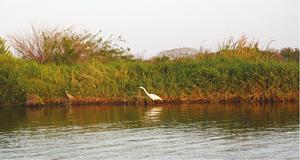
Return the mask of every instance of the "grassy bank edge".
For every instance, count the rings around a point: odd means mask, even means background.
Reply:
[[[34,106],[40,105],[63,104],[67,101],[64,91],[67,90],[75,97],[73,104],[137,104],[152,103],[150,99],[138,88],[141,85],[162,97],[165,103],[213,102],[256,103],[291,102],[299,102],[299,69],[297,64],[293,62],[285,62],[269,60],[255,61],[246,59],[217,56],[198,60],[153,62],[137,61],[116,61],[107,63],[97,62],[71,66],[46,64],[40,64],[8,56],[0,56],[0,68],[2,88],[2,100],[6,100],[14,105],[19,104],[33,105]]]
[[[135,105],[140,106],[158,104],[162,105],[165,104],[178,104],[201,103],[226,103],[245,104],[243,103],[250,104],[261,104],[284,103],[299,103],[299,92],[290,92],[285,95],[287,96],[281,97],[274,95],[249,95],[246,97],[241,96],[232,94],[233,95],[226,96],[218,94],[213,94],[209,96],[203,97],[184,97],[180,98],[176,97],[162,97],[164,101],[153,101],[146,97],[138,97],[138,96],[128,99],[121,99],[117,97],[106,97],[108,98],[100,97],[76,97],[72,100],[68,100],[67,98],[58,98],[46,99],[42,101],[39,101],[38,98],[34,100],[27,100],[25,105],[30,107],[47,106],[51,106],[82,105]]]

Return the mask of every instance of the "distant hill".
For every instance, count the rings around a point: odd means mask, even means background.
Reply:
[[[198,50],[194,48],[186,47],[182,47],[184,48],[176,48],[168,50],[165,50],[158,53],[156,57],[161,57],[166,56],[172,59],[174,59],[184,57],[192,56],[200,52],[198,51],[200,50]]]

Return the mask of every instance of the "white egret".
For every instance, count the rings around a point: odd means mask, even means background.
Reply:
[[[73,100],[75,98],[70,94],[67,92],[69,91],[65,91],[66,95],[69,100]]]
[[[144,87],[140,87],[138,88],[143,89],[147,96],[149,97],[154,101],[158,100],[163,101],[160,97],[154,94],[148,93]]]

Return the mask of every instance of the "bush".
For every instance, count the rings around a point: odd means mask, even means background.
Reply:
[[[71,64],[91,58],[95,58],[100,59],[112,57],[128,58],[128,56],[130,49],[126,47],[126,49],[119,45],[120,42],[123,42],[121,38],[114,39],[110,37],[106,39],[98,33],[99,34],[94,34],[87,31],[81,32],[75,32],[72,28],[68,28],[60,30],[56,28],[52,30],[46,29],[42,29],[38,30],[33,27],[31,35],[27,36],[19,36],[11,37],[11,44],[21,56],[25,59],[33,60],[42,63],[69,64]]]
[[[11,52],[9,50],[9,46],[6,45],[6,43],[5,39],[4,39],[0,37],[0,55],[3,54],[11,54]]]
[[[280,50],[280,55],[282,56],[287,60],[299,62],[299,48],[293,48],[295,49],[291,48],[284,48]]]
[[[3,105],[15,105],[22,104],[24,103],[26,98],[24,90],[19,82],[18,78],[19,76],[17,72],[18,69],[17,69],[19,65],[22,65],[14,58],[10,56],[12,55],[8,55],[2,54],[4,55],[0,55],[0,106]]]

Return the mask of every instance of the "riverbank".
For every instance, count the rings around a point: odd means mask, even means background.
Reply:
[[[215,96],[213,95],[209,97],[194,98],[190,97],[181,98],[173,97],[161,97],[165,100],[161,101],[153,101],[144,97],[135,97],[131,99],[123,100],[118,99],[120,98],[106,98],[100,97],[96,98],[92,97],[88,97],[82,98],[76,97],[76,99],[71,101],[66,98],[46,99],[42,101],[29,99],[27,99],[25,106],[32,107],[36,107],[59,106],[66,106],[73,105],[77,106],[82,105],[123,105],[121,106],[128,105],[146,106],[149,105],[157,105],[180,104],[195,104],[214,103],[218,103],[222,104],[226,103],[233,104],[231,103],[238,104],[236,103],[247,104],[264,104],[283,103],[287,103],[291,104],[294,103],[298,104],[300,99],[295,98],[298,93],[293,93],[296,95],[291,95],[283,97],[277,97],[271,96],[267,97],[266,95],[262,96],[258,96],[250,95],[247,97],[243,97],[232,95],[229,97]]]
[[[149,93],[153,93],[161,97],[164,103],[214,102],[255,103],[292,102],[299,102],[299,49],[285,48],[281,50],[274,50],[260,47],[258,42],[248,41],[245,35],[236,41],[230,39],[219,46],[219,50],[214,52],[202,49],[194,50],[192,54],[187,54],[175,52],[173,56],[163,55],[147,60],[139,59],[132,55],[129,48],[125,48],[110,39],[105,39],[102,35],[85,32],[76,32],[70,29],[38,30],[33,28],[32,36],[18,36],[10,38],[10,43],[17,53],[12,53],[4,39],[0,39],[0,106],[23,105],[62,105],[67,101],[66,91],[73,96],[72,104],[148,104],[153,103],[139,87],[143,86]]]
[[[147,89],[149,93],[155,93],[164,99],[164,103],[212,102],[244,102],[248,103],[289,102],[299,102],[299,67],[297,62],[255,55],[251,58],[227,54],[208,54],[192,58],[183,58],[175,60],[171,60],[163,58],[158,58],[150,61],[138,60],[124,60],[120,59],[105,62],[96,60],[71,65],[41,64],[33,61],[21,59],[8,55],[0,55],[0,74],[1,82],[0,86],[1,92],[0,103],[2,106],[7,105],[40,105],[63,104],[67,101],[65,91],[67,91],[75,97],[72,103],[77,104],[141,104],[145,102],[152,103],[138,87],[143,86]]]

